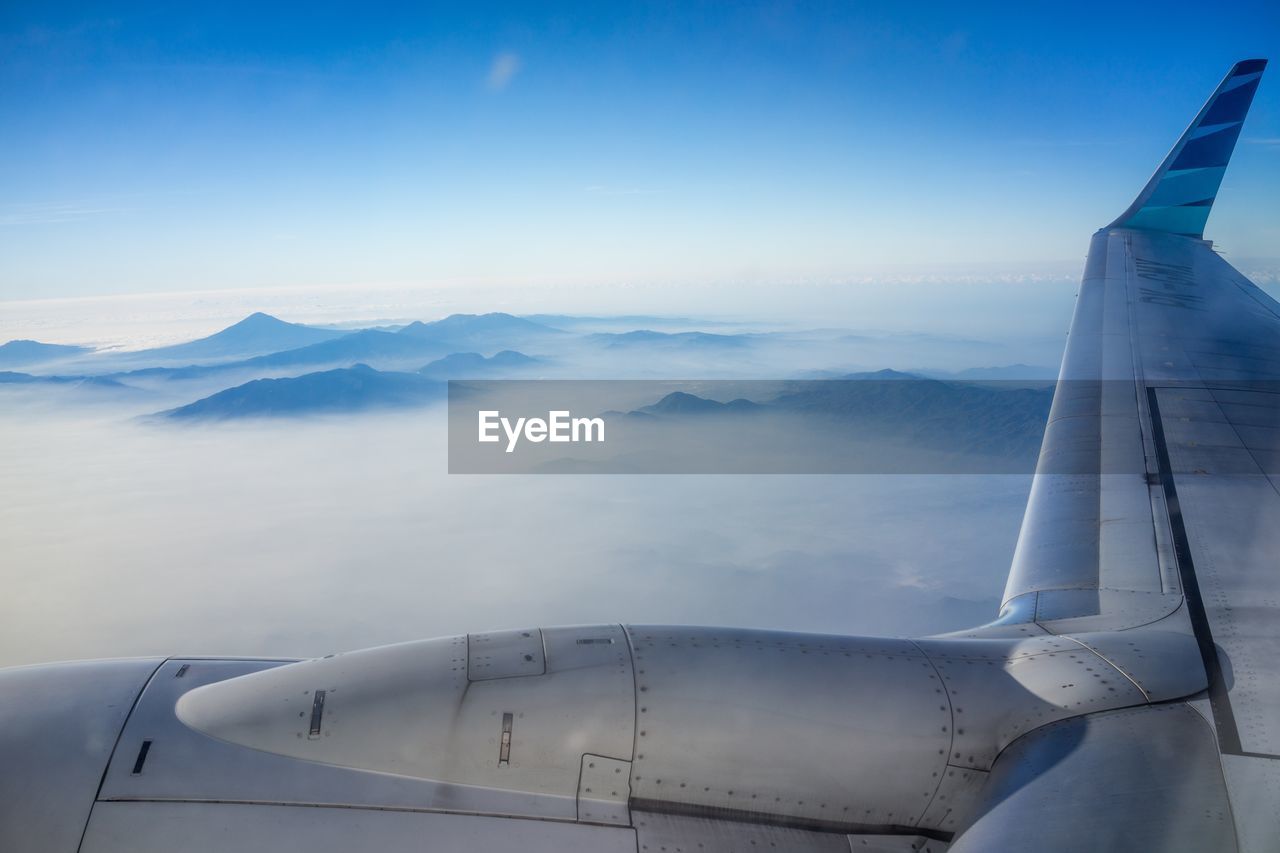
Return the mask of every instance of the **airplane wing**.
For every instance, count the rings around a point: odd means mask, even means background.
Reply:
[[[1035,479],[997,623],[970,635],[1031,631],[1058,635],[1127,630],[1136,644],[1153,631],[1194,633],[1208,683],[1207,696],[1191,703],[1209,724],[1241,850],[1280,850],[1280,489],[1280,306],[1222,258],[1202,233],[1265,63],[1251,59],[1234,66],[1128,210],[1093,237]],[[1073,770],[1115,779],[1115,751]],[[991,836],[976,832],[967,842],[993,848]]]

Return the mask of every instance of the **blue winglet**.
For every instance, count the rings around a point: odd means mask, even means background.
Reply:
[[[1264,58],[1238,62],[1226,76],[1128,210],[1108,227],[1166,232],[1202,239],[1205,225],[1248,110],[1267,62]]]

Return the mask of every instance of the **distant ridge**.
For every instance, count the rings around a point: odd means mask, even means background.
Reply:
[[[708,325],[730,325],[722,321],[718,321],[680,316],[666,316],[639,314],[601,315],[534,314],[524,315],[524,319],[543,325],[563,330],[568,328],[585,326],[634,327],[667,326],[694,327]]]
[[[961,380],[980,380],[1055,381],[1059,372],[1057,367],[1037,366],[1018,363],[1012,365],[971,368],[949,373],[938,371],[929,371],[924,374],[931,377]]]
[[[711,414],[722,415],[769,413],[821,419],[857,435],[899,439],[925,447],[1034,460],[1037,456],[1053,395],[1053,387],[1031,388],[1010,384],[986,385],[970,381],[947,381],[924,378],[891,369],[832,379],[777,383],[782,393],[759,404],[739,399],[726,404],[682,392],[672,393],[653,404],[642,407],[631,413],[670,419]]]
[[[243,367],[284,367],[298,365],[316,365],[342,363],[352,364],[369,360],[404,360],[430,358],[441,354],[442,347],[434,342],[404,336],[398,333],[375,330],[364,330],[345,334],[340,337],[301,347],[275,352],[245,360]]]
[[[331,413],[348,413],[373,409],[417,406],[442,398],[444,390],[442,385],[418,374],[380,371],[361,364],[348,368],[342,368],[290,378],[254,380],[177,408],[158,413],[157,416],[173,420],[204,420],[211,421],[260,417],[284,417]]]
[[[871,380],[875,381],[902,380],[919,380],[926,377],[917,374],[886,368],[874,371],[865,371],[846,374],[835,378],[839,380]]]
[[[491,350],[496,346],[508,347],[563,335],[561,330],[506,313],[495,312],[480,315],[470,314],[454,314],[438,321],[428,322],[416,321],[401,329],[398,334],[408,337],[431,341],[452,350]]]
[[[735,399],[727,403],[723,403],[684,392],[672,392],[653,404],[642,407],[638,411],[645,414],[668,415],[681,415],[747,413],[763,410],[764,407],[757,403],[744,399]]]
[[[649,330],[638,330],[624,333],[597,333],[587,336],[587,340],[610,348],[623,348],[643,346],[661,346],[704,349],[721,348],[737,348],[749,345],[752,339],[749,335],[734,334],[730,335],[701,332],[684,332],[668,333]]]
[[[86,376],[36,376],[26,373],[7,371],[0,371],[0,384],[20,385],[27,384],[48,384],[68,386],[86,386],[104,388],[124,388],[129,387],[118,381],[108,377]]]
[[[72,357],[92,352],[91,348],[81,346],[50,344],[25,339],[10,341],[0,346],[0,367],[14,367],[29,366]]]
[[[539,364],[539,360],[513,350],[504,350],[488,358],[476,352],[455,353],[432,362],[420,369],[417,373],[434,379],[477,378],[498,373],[505,373]]]
[[[350,335],[347,331],[319,328],[284,321],[263,312],[257,312],[210,336],[185,343],[152,349],[130,354],[136,358],[149,357],[195,359],[243,358],[297,348]]]
[[[473,353],[454,354],[430,363],[416,372],[379,371],[365,364],[310,373],[295,377],[254,380],[216,393],[184,406],[158,413],[160,417],[191,420],[221,420],[249,417],[275,417],[358,411],[420,405],[442,398],[445,392],[443,381],[449,378],[472,378],[495,373],[506,372],[541,363],[536,359],[514,351],[503,351],[489,358]],[[392,334],[379,332],[368,332],[351,336],[374,335],[379,345]],[[349,337],[317,346],[347,343]]]
[[[149,367],[113,374],[126,378],[160,378],[174,380],[196,379],[239,372],[287,370],[294,368],[333,366],[347,367],[370,361],[411,362],[439,356],[442,349],[432,343],[404,337],[392,332],[367,329],[359,331],[342,333],[339,337],[300,347],[277,351],[249,358],[206,364],[190,364],[178,367]]]

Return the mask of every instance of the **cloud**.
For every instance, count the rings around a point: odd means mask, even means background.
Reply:
[[[88,203],[74,202],[70,203],[49,203],[6,205],[0,207],[0,226],[7,226],[41,224],[53,224],[78,221],[90,217],[123,212],[125,208],[96,206]]]
[[[143,426],[101,409],[20,414],[0,399],[0,439],[19,452],[0,456],[0,538],[10,571],[0,606],[0,666],[95,656],[182,654],[306,656],[493,627],[604,623],[710,624],[856,634],[917,636],[968,627],[995,616],[1031,477],[750,477],[514,477],[497,480],[447,475],[442,464],[446,426],[424,412],[192,431]]]
[[[188,401],[205,393],[180,382],[180,386],[112,399],[17,397],[36,389],[0,388],[0,473],[0,553],[21,571],[8,572],[0,607],[0,666],[77,657],[155,654],[310,655],[493,627],[618,622],[733,625],[849,634],[918,636],[970,627],[995,616],[1030,485],[1030,476],[523,476],[494,479],[449,475],[446,466],[447,421],[435,410],[179,429],[135,422],[132,416]],[[102,300],[49,302],[0,323],[22,338],[55,324],[106,323],[119,334],[143,327],[146,334],[235,308],[203,293],[155,303],[128,296],[113,309]],[[957,362],[971,350],[956,342],[925,346],[915,337],[904,340],[913,358]],[[839,352],[820,342],[809,348],[784,345],[797,364],[834,364]],[[591,365],[599,375],[636,376],[655,367],[631,357]],[[280,298],[315,304],[300,292]],[[261,300],[259,290],[230,298]],[[347,298],[369,305],[364,291]]]
[[[1280,147],[1280,137],[1249,137],[1244,140],[1246,143],[1272,147]]]
[[[491,63],[487,77],[487,86],[491,91],[498,92],[505,90],[521,69],[522,65],[519,55],[512,52],[503,52],[496,55]]]

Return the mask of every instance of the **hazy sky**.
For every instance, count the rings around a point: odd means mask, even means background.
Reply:
[[[1081,258],[1091,231],[1122,211],[1233,61],[1276,52],[1280,7],[1269,0],[1210,14],[1202,4],[1167,5],[1156,15],[1136,4],[729,4],[431,5],[268,6],[236,3],[122,6],[5,2],[0,15],[0,299],[203,288],[331,285],[828,279],[916,264],[1040,264]],[[1234,258],[1277,254],[1280,237],[1280,84],[1265,78],[1208,230]]]

